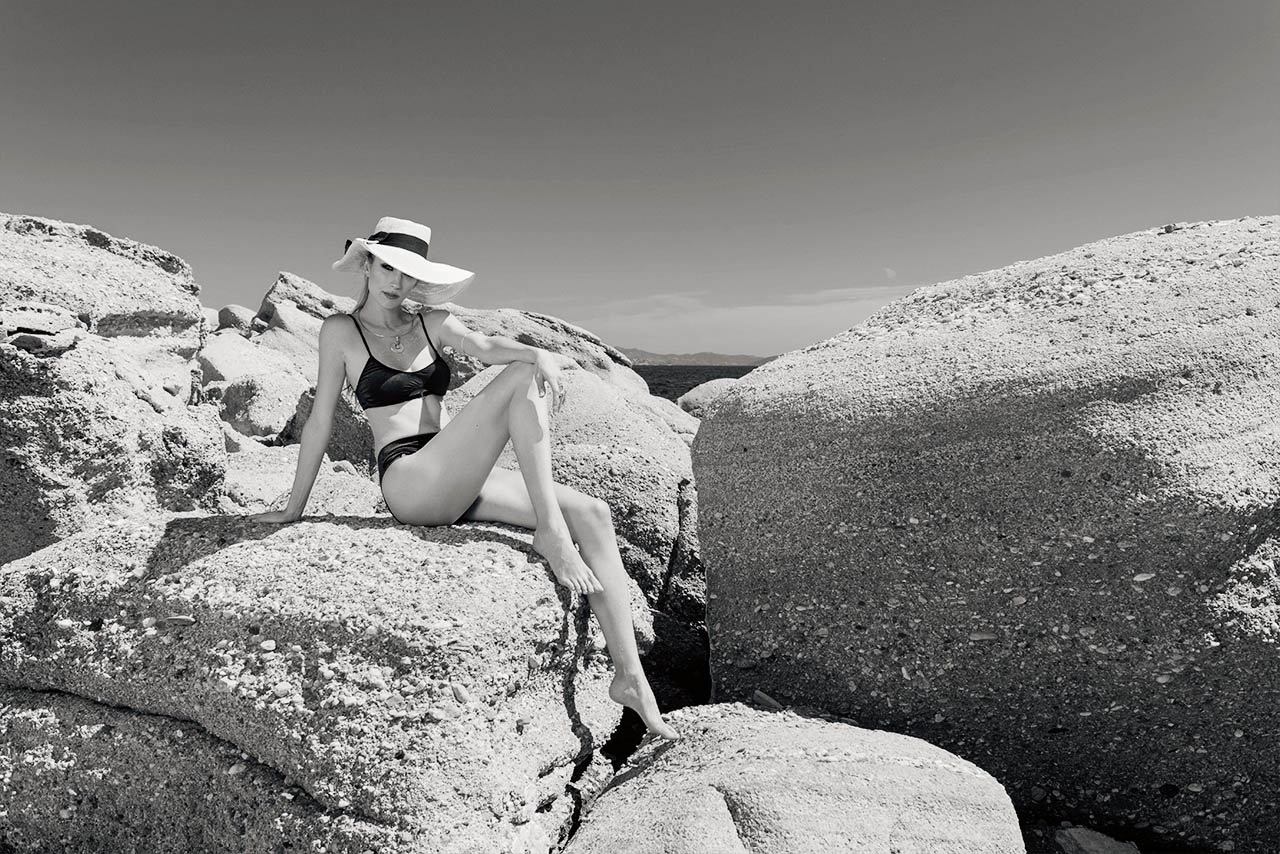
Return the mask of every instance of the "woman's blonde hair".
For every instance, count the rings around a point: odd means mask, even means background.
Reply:
[[[369,278],[367,273],[366,273],[361,295],[350,313],[353,314],[357,313],[366,302],[369,294]]]

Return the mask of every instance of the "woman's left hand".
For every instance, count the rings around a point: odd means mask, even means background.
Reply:
[[[556,356],[546,350],[538,349],[533,363],[535,371],[534,381],[540,396],[545,396],[548,389],[552,392],[551,402],[553,410],[563,404],[566,393],[560,374],[561,369]]]

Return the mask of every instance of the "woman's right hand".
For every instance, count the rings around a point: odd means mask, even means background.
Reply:
[[[294,522],[298,521],[300,517],[288,513],[282,510],[257,513],[249,516],[250,520],[254,522],[262,522],[274,524],[280,524]]]

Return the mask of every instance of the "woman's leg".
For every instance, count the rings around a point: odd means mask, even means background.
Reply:
[[[574,547],[571,534],[555,496],[551,474],[549,421],[546,401],[535,388],[533,365],[520,362],[508,365],[421,449],[396,461],[388,468],[382,484],[384,496],[393,515],[408,524],[445,525],[459,518],[476,499],[509,438],[513,442],[535,518],[534,548],[546,558],[559,582],[581,594],[601,589],[600,583]]]
[[[562,484],[553,484],[555,498],[585,561],[603,586],[601,591],[588,594],[586,598],[602,629],[616,671],[608,693],[613,700],[636,711],[649,729],[667,738],[678,738],[676,731],[663,721],[651,688],[643,671],[635,641],[628,579],[619,553],[610,510],[604,501],[585,495]],[[537,523],[537,516],[521,474],[495,467],[481,489],[479,497],[464,515],[465,519],[495,521],[531,528]]]

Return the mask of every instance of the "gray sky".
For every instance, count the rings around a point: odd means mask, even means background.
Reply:
[[[1280,5],[1272,0],[1054,0],[906,2],[386,3],[0,1],[0,210],[85,223],[173,251],[193,264],[205,305],[256,304],[279,270],[290,270],[338,293],[354,293],[355,280],[330,271],[346,237],[367,236],[383,213],[414,219],[433,227],[432,258],[479,272],[461,304],[539,310],[587,327],[614,344],[665,352],[778,353],[833,336],[912,288],[1163,223],[1279,213]]]

